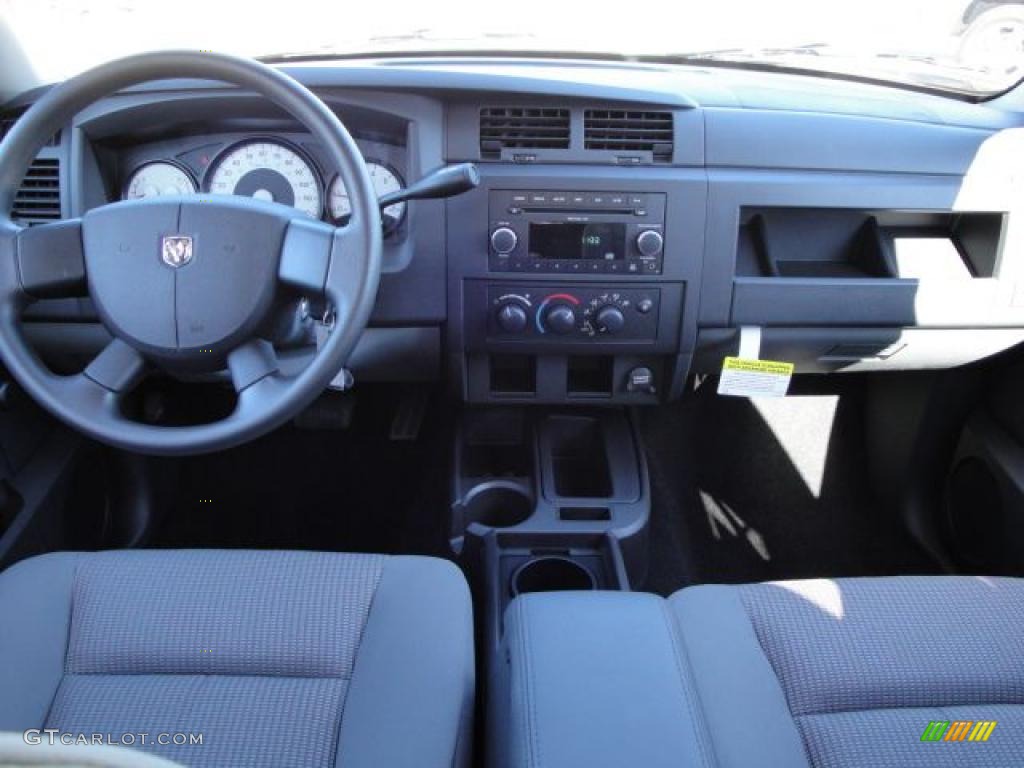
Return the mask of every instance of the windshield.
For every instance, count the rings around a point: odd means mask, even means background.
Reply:
[[[259,57],[325,56],[370,53],[505,52],[606,55],[798,70],[866,78],[971,95],[989,95],[1012,87],[1024,73],[1024,0],[718,0],[629,3],[523,0],[503,4],[409,0],[289,0],[279,3],[215,0],[0,0],[0,43],[6,68],[24,73],[29,85],[59,80],[100,62],[138,51],[174,48],[198,48]]]

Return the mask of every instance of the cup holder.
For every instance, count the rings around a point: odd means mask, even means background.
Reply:
[[[533,592],[594,590],[597,586],[595,578],[591,571],[582,565],[567,558],[549,556],[530,560],[517,568],[513,573],[511,579],[511,591],[513,596]]]
[[[467,495],[463,507],[464,522],[466,526],[475,523],[494,528],[502,528],[516,525],[528,519],[533,512],[533,502],[529,495],[519,486],[513,483],[496,481],[475,486]]]

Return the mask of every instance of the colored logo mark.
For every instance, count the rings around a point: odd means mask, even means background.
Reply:
[[[988,740],[997,725],[997,721],[931,721],[921,735],[920,742],[935,742],[939,741],[954,742],[970,741],[975,742],[984,742]]]

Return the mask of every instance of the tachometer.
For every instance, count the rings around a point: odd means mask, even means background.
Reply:
[[[320,186],[316,173],[310,163],[295,150],[281,142],[270,140],[252,140],[235,146],[225,151],[217,160],[207,176],[206,186],[209,192],[216,194],[235,194],[292,206],[318,219],[323,209]]]
[[[127,200],[166,196],[194,194],[197,190],[197,184],[186,171],[174,163],[163,161],[154,161],[141,166],[133,172],[124,190],[123,199]]]
[[[367,162],[367,168],[376,193],[378,197],[391,192],[404,188],[404,184],[398,175],[388,167],[376,162]],[[351,213],[351,206],[347,191],[340,176],[336,176],[329,187],[328,196],[328,210],[331,217],[336,221],[343,219]],[[397,226],[405,215],[406,204],[402,202],[389,206],[382,211],[382,218],[385,229],[390,230]]]

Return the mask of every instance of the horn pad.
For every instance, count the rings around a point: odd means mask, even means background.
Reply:
[[[221,367],[226,353],[253,335],[269,313],[276,289],[278,265],[287,225],[295,212],[280,205],[226,196],[191,196],[186,198],[128,201],[97,208],[83,216],[83,242],[90,293],[103,320],[112,333],[154,358],[201,368]]]

